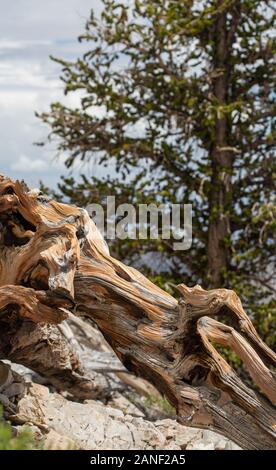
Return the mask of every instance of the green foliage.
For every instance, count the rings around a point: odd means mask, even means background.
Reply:
[[[18,435],[19,436],[13,437],[12,428],[10,424],[4,422],[1,417],[2,413],[2,409],[0,409],[0,450],[29,450],[33,449],[34,444],[31,432],[27,429],[22,430]]]
[[[175,408],[173,407],[165,397],[159,399],[153,396],[147,396],[145,402],[145,406],[146,406],[150,408],[155,407],[159,408],[169,416],[175,416],[176,412]]]
[[[193,203],[193,247],[187,252],[173,252],[171,240],[128,240],[112,242],[113,254],[137,266],[166,288],[183,281],[190,285],[199,283],[206,287],[217,285],[236,289],[263,337],[273,346],[275,339],[271,333],[275,316],[275,304],[272,300],[275,290],[275,223],[276,203],[275,190],[276,172],[275,149],[275,36],[272,31],[275,20],[275,0],[145,0],[125,1],[103,0],[103,10],[99,19],[92,11],[80,40],[87,45],[87,51],[82,57],[70,62],[54,58],[61,66],[65,93],[80,92],[82,105],[75,109],[53,102],[50,112],[40,114],[40,118],[51,127],[50,139],[56,139],[58,151],[66,154],[68,168],[78,159],[96,162],[106,170],[106,178],[99,179],[85,175],[79,183],[70,178],[62,180],[60,191],[69,202],[85,206],[89,202],[104,202],[106,194],[116,195],[117,203],[128,202],[135,203]],[[220,262],[220,283],[212,278],[213,253],[210,247],[213,240],[217,240],[216,254]]]
[[[149,395],[146,397],[142,397],[136,394],[138,393],[132,391],[127,393],[126,394],[126,398],[132,403],[139,408],[142,407],[143,410],[147,412],[154,413],[155,415],[159,415],[163,418],[167,417],[174,418],[176,414],[176,410],[169,402],[164,396],[159,398],[153,395]]]

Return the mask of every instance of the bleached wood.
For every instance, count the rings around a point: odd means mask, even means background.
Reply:
[[[8,324],[9,316],[25,317],[34,322],[54,323],[63,320],[64,308],[83,318],[89,317],[96,323],[106,339],[127,369],[148,380],[176,407],[179,422],[187,425],[212,429],[225,435],[244,448],[253,449],[271,449],[276,447],[275,424],[275,376],[269,365],[275,365],[275,354],[262,342],[235,293],[226,289],[204,290],[198,286],[190,288],[182,284],[178,286],[180,297],[179,301],[153,284],[136,270],[111,257],[106,244],[86,211],[50,200],[34,192],[29,192],[25,185],[2,177],[0,181],[0,221],[2,228],[0,247],[0,328]],[[244,363],[254,383],[250,386],[242,380],[217,351],[215,342],[234,349]],[[234,321],[237,327],[228,327],[213,319],[224,314]],[[39,370],[42,366],[36,362],[36,351],[29,351],[29,361]]]

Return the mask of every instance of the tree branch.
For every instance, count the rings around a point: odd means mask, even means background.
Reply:
[[[60,304],[61,300],[76,315],[91,319],[96,323],[106,339],[127,369],[151,382],[176,408],[179,422],[196,427],[208,428],[223,434],[247,449],[274,449],[276,444],[275,425],[276,413],[270,401],[275,402],[275,377],[269,369],[268,364],[276,365],[275,354],[262,342],[235,293],[224,289],[205,291],[198,286],[190,288],[182,284],[178,287],[181,297],[179,301],[153,284],[139,272],[111,257],[106,244],[92,221],[84,210],[51,201],[27,190],[24,185],[1,177],[0,182],[0,207],[6,208],[0,215],[0,222],[7,234],[1,239],[0,252],[1,269],[0,274],[1,323],[4,318],[8,334],[2,335],[2,353],[14,357],[15,352],[6,345],[4,338],[9,336],[13,345],[12,334],[17,337],[16,361],[26,363],[35,370],[43,368],[32,347],[20,349],[21,330],[15,327],[22,316],[36,322],[48,322],[58,319],[62,321]],[[241,358],[260,392],[254,387],[244,383],[219,354],[211,341],[226,345],[234,350]],[[9,220],[16,220],[25,230],[31,230],[23,245],[9,231]],[[52,374],[57,381],[63,374],[61,366],[55,368],[54,360],[47,364],[46,374]],[[14,289],[18,307],[7,313],[6,309],[10,301],[4,297]],[[235,328],[223,325],[213,318],[223,314],[235,321]],[[64,385],[70,390],[76,369],[70,368]],[[5,200],[7,187],[17,204],[8,209]],[[57,304],[57,318],[47,311]],[[25,298],[30,289],[31,296],[28,303]],[[57,353],[51,348],[54,359]],[[8,287],[4,279],[9,279]]]

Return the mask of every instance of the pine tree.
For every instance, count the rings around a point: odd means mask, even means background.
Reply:
[[[276,208],[275,185],[276,168],[275,155],[275,63],[275,38],[273,34],[276,2],[255,0],[137,0],[133,2],[103,0],[103,10],[99,20],[92,11],[83,35],[79,39],[87,44],[87,52],[80,58],[72,62],[54,58],[62,67],[62,78],[66,93],[82,92],[81,108],[69,108],[59,103],[52,103],[50,111],[38,116],[51,127],[51,138],[56,137],[59,151],[66,153],[68,168],[77,160],[98,161],[107,168],[108,177],[99,181],[87,174],[81,183],[66,178],[60,185],[61,190],[72,202],[81,203],[103,201],[104,195],[117,194],[117,202],[132,202],[193,203],[193,247],[187,252],[173,252],[171,240],[145,241],[117,241],[113,246],[114,252],[128,262],[136,263],[162,283],[171,282],[201,283],[205,288],[222,286],[236,289],[246,304],[262,334],[270,344],[273,340],[268,335],[276,316],[276,306],[272,296],[275,291],[275,248]],[[147,254],[158,253],[156,266],[149,266]],[[116,164],[116,174],[108,169]]]

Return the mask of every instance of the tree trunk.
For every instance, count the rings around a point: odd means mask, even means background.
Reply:
[[[233,161],[233,154],[229,151],[228,136],[230,134],[229,121],[228,117],[223,112],[222,107],[226,105],[229,85],[229,65],[227,62],[229,56],[229,45],[227,39],[226,13],[222,11],[218,16],[216,24],[216,29],[214,33],[214,53],[213,74],[211,86],[211,90],[216,108],[216,114],[215,118],[216,122],[215,133],[212,146],[210,151],[211,167],[211,184],[209,196],[209,212],[208,243],[208,262],[209,274],[208,285],[211,287],[217,287],[221,285],[223,281],[223,275],[228,266],[229,254],[226,239],[230,234],[230,224],[229,215],[232,203],[232,197],[231,176]],[[222,0],[218,3],[223,4],[225,0]]]
[[[234,292],[223,289],[206,291],[197,286],[190,288],[182,284],[178,286],[180,297],[179,301],[157,287],[136,270],[111,257],[106,244],[85,210],[55,202],[28,190],[24,185],[1,177],[0,182],[0,222],[2,226],[2,234],[0,244],[0,331],[12,341],[13,335],[17,336],[17,350],[25,348],[26,337],[21,336],[14,319],[31,323],[59,323],[66,317],[66,309],[79,316],[93,320],[127,369],[148,380],[175,406],[179,422],[194,427],[208,428],[225,435],[245,449],[273,449],[276,444],[275,423],[276,382],[274,372],[268,367],[276,363],[275,354],[262,342]],[[218,344],[232,349],[240,358],[248,374],[245,384],[217,351]],[[44,366],[37,359],[37,348],[28,348],[28,365],[40,373]],[[14,352],[14,348],[4,347],[6,341],[1,337],[0,348],[2,357],[11,357]],[[213,318],[228,315],[235,327],[229,327]],[[72,385],[68,378],[64,386]],[[17,353],[18,363],[21,356]]]

